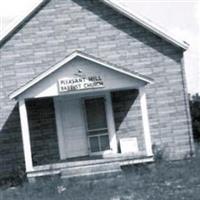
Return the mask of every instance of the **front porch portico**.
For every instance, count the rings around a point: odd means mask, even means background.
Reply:
[[[148,115],[145,87],[148,83],[152,83],[151,79],[133,72],[128,72],[122,69],[98,59],[80,52],[75,52],[66,58],[11,94],[10,97],[18,100],[25,162],[26,171],[28,177],[32,177],[55,174],[60,174],[64,170],[72,169],[75,170],[81,167],[93,167],[96,165],[107,165],[112,164],[119,167],[128,164],[153,161],[153,157]],[[40,165],[34,165],[33,160],[28,113],[26,103],[32,99],[35,101],[46,98],[53,98],[56,128],[56,133],[58,141],[59,156],[60,160],[56,163],[51,163]],[[137,107],[141,107],[137,119],[140,126],[140,113],[141,115],[141,121],[142,131],[136,130],[132,126],[131,116],[134,114],[132,107],[135,101],[139,101]],[[119,102],[117,96],[121,94],[121,102],[125,101],[124,106]],[[134,91],[135,99],[131,96]],[[118,168],[111,167],[113,171]],[[66,177],[70,177],[69,173]]]

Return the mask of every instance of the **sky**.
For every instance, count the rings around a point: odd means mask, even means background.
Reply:
[[[189,48],[185,53],[185,67],[186,75],[188,90],[191,94],[200,93],[200,0],[111,0],[117,2],[115,3],[120,3],[132,10],[133,12],[138,14],[154,22],[165,29],[174,34],[179,38],[185,41],[190,44]],[[31,8],[37,2],[42,1],[40,0],[0,0],[0,31],[4,30],[15,18],[25,13],[27,9]]]

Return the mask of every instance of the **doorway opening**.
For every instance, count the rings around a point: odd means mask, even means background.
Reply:
[[[105,98],[103,97],[97,97],[99,98],[85,99],[84,101],[86,124],[86,129],[88,138],[88,142],[89,150],[90,154],[100,154],[105,151],[110,149],[109,138],[109,133],[107,123],[106,113],[105,104]]]

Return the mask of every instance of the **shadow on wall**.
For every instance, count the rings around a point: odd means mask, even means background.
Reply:
[[[112,95],[113,108],[115,124],[116,131],[118,132],[120,129],[121,123],[126,122],[125,118],[126,119],[129,112],[133,106],[137,98],[139,93],[138,90],[124,90],[126,91],[121,91],[113,92]],[[138,112],[134,113],[137,114],[137,113]]]
[[[54,162],[59,160],[58,146],[57,139],[54,108],[53,105],[53,99],[46,99],[39,100],[30,100],[26,103],[28,115],[29,127],[31,140],[32,156],[34,165],[43,164],[49,164],[49,162]],[[20,118],[19,113],[18,104],[15,104],[0,132],[0,178],[6,177],[13,176],[18,170],[25,169],[24,160],[23,146],[21,132]]]
[[[32,154],[33,164],[34,166],[38,165],[47,164],[59,161],[58,143],[57,139],[57,135],[55,117],[53,98],[44,98],[40,99],[30,99],[26,101],[29,125],[31,142]]]
[[[71,0],[74,2],[81,6],[81,7],[90,11],[97,15],[99,17],[103,20],[110,24],[114,27],[120,30],[122,30],[132,37],[148,46],[169,57],[175,61],[175,62],[180,63],[181,61],[181,56],[177,56],[177,54],[182,54],[182,49],[174,46],[168,42],[164,40],[158,36],[152,33],[151,33],[140,25],[139,25],[126,17],[122,17],[122,15],[108,6],[101,2],[94,0],[84,0],[86,1],[78,0]],[[142,53],[146,55],[146,52]],[[131,24],[132,26],[129,25]]]
[[[141,112],[139,103],[138,98],[139,94],[138,90],[134,89],[130,90],[128,90],[112,92],[112,99],[114,116],[115,126],[116,131],[118,139],[128,137],[136,137],[138,141],[140,150],[144,149],[143,148],[143,140],[141,136],[143,135],[142,123]],[[120,153],[121,151],[120,146],[118,143],[118,149]]]
[[[20,119],[19,117],[18,104],[15,104],[14,108],[13,109],[7,119],[0,132],[0,178],[10,176],[20,168],[20,169],[24,169],[24,162],[23,149],[21,133]]]

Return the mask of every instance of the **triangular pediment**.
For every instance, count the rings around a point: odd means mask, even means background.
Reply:
[[[17,98],[39,98],[43,97],[64,95],[68,94],[84,92],[91,92],[99,90],[118,90],[127,88],[138,88],[154,81],[146,76],[139,74],[135,72],[126,70],[120,67],[79,51],[75,51],[64,59],[24,85],[10,94],[10,99]]]

